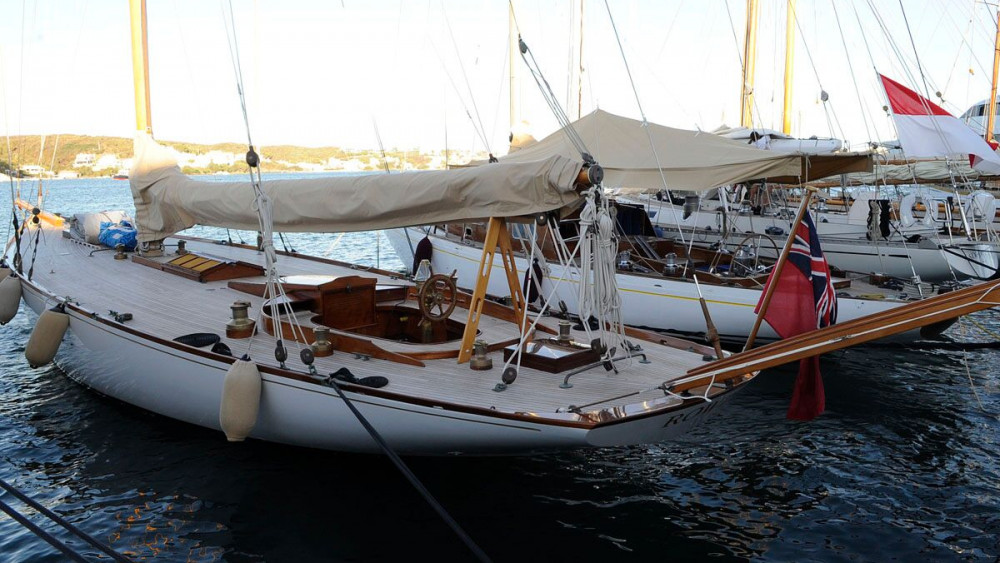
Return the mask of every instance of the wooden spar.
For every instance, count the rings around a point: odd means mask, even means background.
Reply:
[[[699,296],[699,300],[703,314],[706,320],[706,325],[707,329],[706,334],[706,340],[712,345],[716,355],[716,358],[720,359],[724,357],[718,332],[716,328],[709,312],[706,300],[703,296]]]
[[[767,285],[755,322],[743,350],[748,350],[752,347],[774,292],[790,251],[795,239],[795,235],[812,198],[812,193],[816,191],[813,187],[805,187],[808,196],[802,198],[796,217],[791,226],[789,234],[784,246],[782,252],[773,268],[770,281]]]
[[[787,0],[786,23],[785,63],[784,74],[783,115],[782,132],[787,135],[791,135],[791,111],[792,89],[792,74],[794,63],[795,23],[795,0]]]
[[[152,134],[152,130],[148,64],[146,9],[146,0],[130,0],[131,35],[136,119],[136,130]]]
[[[753,90],[755,69],[756,47],[756,31],[758,15],[758,0],[747,0],[747,22],[744,48],[744,52],[741,100],[741,127],[752,128],[753,124],[752,114],[753,106]]]
[[[505,218],[491,218],[489,221],[474,291],[469,306],[469,313],[458,357],[458,363],[467,362],[471,358],[475,339],[478,332],[478,326],[484,305],[486,292],[495,254],[499,246],[502,260],[507,277],[515,319],[519,327],[524,327],[526,302],[517,279],[516,267]]]
[[[986,111],[987,119],[984,134],[984,138],[988,144],[994,140],[994,128],[996,113],[996,102],[997,90],[998,70],[1000,70],[1000,9],[997,13],[998,21],[998,25],[995,42],[995,46],[993,70],[991,85],[991,93],[986,102]]]
[[[64,224],[64,219],[57,215],[44,211],[39,211],[38,216],[39,220],[57,228],[61,228]],[[18,198],[16,198],[14,203],[17,207],[30,213],[36,206],[28,202]]]
[[[676,382],[669,390],[676,392],[704,385],[709,382],[722,382],[751,372],[770,368],[934,324],[948,321],[970,313],[1000,305],[1000,279],[910,303],[899,307],[775,342],[750,351],[743,352],[689,371],[687,377]]]
[[[695,282],[699,297],[699,301],[706,323],[706,331],[705,340],[713,346],[717,358],[720,359],[725,356],[722,350],[721,343],[716,326],[715,326],[708,308],[707,302],[703,296],[698,281],[697,274],[693,272],[692,277]]]

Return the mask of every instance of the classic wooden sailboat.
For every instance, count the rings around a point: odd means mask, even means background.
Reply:
[[[490,270],[472,295],[458,293],[449,276],[434,276],[414,283],[385,272],[274,250],[271,230],[316,232],[360,230],[487,218],[501,255],[510,258],[506,222],[579,205],[600,180],[600,167],[561,157],[484,169],[274,182],[199,182],[181,174],[171,154],[152,139],[145,55],[144,7],[137,0],[132,5],[137,117],[136,159],[130,177],[136,208],[138,251],[95,243],[83,216],[72,229],[37,206],[22,211],[22,227],[8,246],[2,288],[6,314],[16,311],[18,296],[40,317],[25,354],[35,366],[54,359],[73,379],[106,395],[177,420],[225,431],[231,439],[253,438],[309,447],[366,452],[379,448],[349,409],[354,404],[396,451],[414,454],[488,454],[656,442],[672,438],[716,409],[757,374],[674,393],[669,382],[716,356],[712,348],[620,326],[611,320],[596,329],[527,316],[522,298],[505,308],[483,299]],[[259,247],[181,236],[179,232],[195,224],[262,231]],[[514,296],[520,288],[511,260],[505,278]],[[496,252],[496,245],[485,249],[483,263]]]

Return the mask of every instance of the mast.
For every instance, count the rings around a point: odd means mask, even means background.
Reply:
[[[997,35],[996,33],[993,72],[991,86],[991,93],[986,103],[986,113],[987,117],[986,126],[984,132],[984,139],[992,145],[994,138],[994,128],[996,113],[996,103],[997,89],[998,69],[1000,69],[1000,9],[997,13],[998,22]]]
[[[795,23],[795,0],[787,0],[786,25],[785,61],[784,78],[783,113],[782,132],[787,135],[791,135],[791,114],[792,92],[792,75],[794,63]]]
[[[741,102],[741,127],[751,128],[753,123],[752,113],[753,105],[753,88],[755,69],[756,45],[756,32],[759,9],[758,0],[747,0],[747,25],[745,39],[743,75]]]
[[[152,134],[151,110],[149,88],[147,38],[146,9],[146,0],[129,0],[131,23],[132,53],[134,82],[136,121],[137,131]]]

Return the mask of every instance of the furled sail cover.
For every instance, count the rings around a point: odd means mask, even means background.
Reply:
[[[706,190],[723,185],[754,179],[801,175],[802,167],[799,155],[762,150],[709,133],[677,129],[651,123],[644,125],[639,121],[596,110],[572,124],[604,171],[604,186],[615,188],[622,187],[656,190],[664,188],[664,177],[669,189],[686,190]],[[572,156],[578,155],[563,131],[559,130],[539,141],[500,159],[501,163],[528,162],[555,155]],[[657,164],[664,170],[662,178]],[[656,153],[651,149],[650,136]]]
[[[851,185],[877,185],[883,183],[896,184],[937,183],[950,184],[952,178],[970,181],[985,178],[990,176],[970,167],[968,159],[958,161],[936,160],[922,160],[904,164],[886,164],[876,163],[874,171],[866,173],[851,173],[846,175],[846,184]],[[819,180],[822,185],[824,180],[828,180],[836,185],[840,185],[842,180],[839,176]]]
[[[582,200],[573,187],[584,163],[579,159],[551,156],[543,160],[448,171],[431,171],[358,176],[264,181],[262,186],[273,202],[274,230],[287,232],[343,232],[394,228],[406,226],[530,215],[571,206]],[[259,224],[254,206],[254,192],[249,182],[219,182],[194,180],[180,171],[173,153],[143,133],[135,140],[135,160],[130,176],[140,242],[158,240],[197,224],[257,231]]]

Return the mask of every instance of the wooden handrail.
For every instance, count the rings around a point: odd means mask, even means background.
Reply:
[[[687,377],[676,382],[670,389],[676,392],[704,385],[710,381],[721,382],[750,372],[774,367],[922,327],[950,320],[966,314],[1000,305],[1000,279],[910,303],[896,308],[820,329],[775,342],[759,348],[736,354],[689,371]]]

